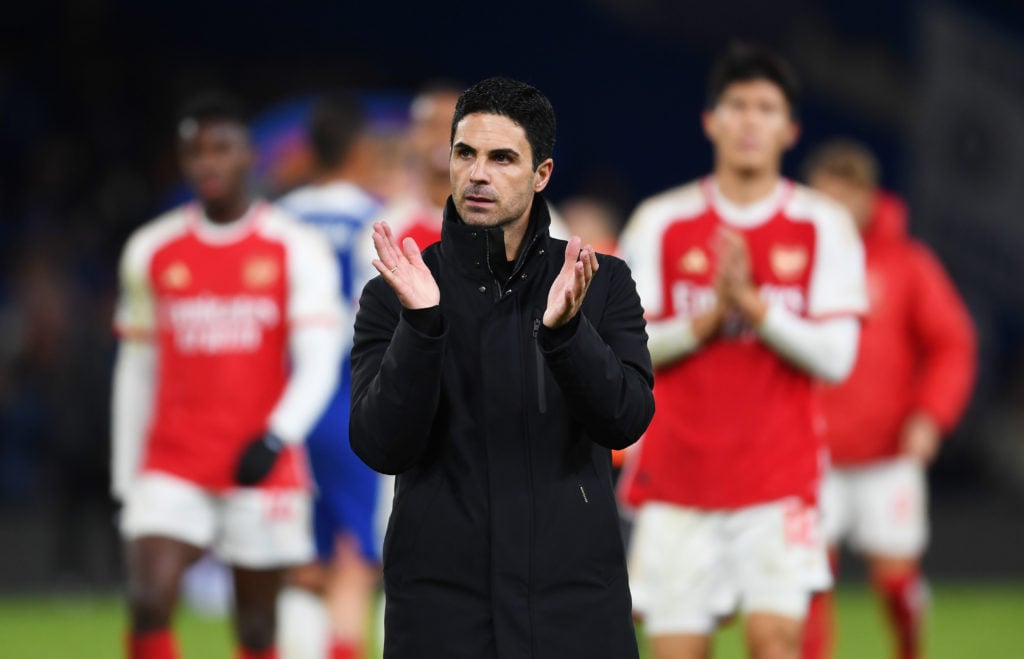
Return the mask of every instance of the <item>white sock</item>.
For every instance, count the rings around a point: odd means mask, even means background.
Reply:
[[[323,659],[328,655],[329,626],[326,608],[320,597],[304,589],[293,587],[287,587],[282,590],[277,602],[278,625],[277,644],[279,659]]]

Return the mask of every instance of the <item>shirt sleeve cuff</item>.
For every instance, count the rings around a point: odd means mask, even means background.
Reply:
[[[581,314],[579,312],[565,324],[560,327],[552,329],[541,324],[539,331],[539,337],[541,345],[546,351],[554,350],[569,341],[575,334],[579,326]]]
[[[439,305],[420,309],[402,309],[402,316],[416,331],[426,336],[437,337],[443,333],[443,319]]]

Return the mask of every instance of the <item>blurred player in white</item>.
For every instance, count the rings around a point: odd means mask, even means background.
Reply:
[[[638,507],[628,562],[635,609],[642,616],[657,659],[707,658],[712,634],[723,615],[744,611],[747,642],[753,658],[798,658],[802,623],[812,591],[830,584],[824,543],[817,530],[816,503],[822,444],[813,422],[812,379],[838,381],[847,376],[856,355],[860,319],[866,305],[862,247],[851,218],[837,203],[780,176],[781,157],[797,138],[797,82],[788,64],[772,53],[750,46],[733,46],[717,61],[711,73],[703,127],[714,148],[714,174],[645,200],[628,223],[619,247],[632,269],[648,318],[649,347],[656,367],[656,414],[636,454],[626,461],[622,490],[627,503]]]
[[[282,659],[354,659],[361,656],[370,608],[380,576],[382,537],[375,527],[382,478],[353,453],[348,438],[350,395],[350,343],[346,342],[343,358],[335,365],[339,372],[338,383],[326,411],[310,433],[307,446],[317,490],[313,518],[318,561],[291,571],[280,605],[281,627],[280,644]],[[341,272],[341,290],[345,305],[353,312],[364,283],[356,273],[354,249],[364,227],[378,217],[383,204],[365,189],[373,173],[373,153],[365,130],[366,119],[361,101],[353,94],[337,92],[319,97],[311,110],[307,132],[318,169],[314,181],[279,200],[282,206],[322,232],[329,239]]]
[[[917,659],[923,655],[921,625],[927,597],[919,563],[928,537],[926,466],[935,458],[943,434],[952,430],[967,404],[976,368],[974,329],[966,308],[938,260],[925,246],[907,236],[906,207],[893,195],[878,189],[879,168],[875,157],[864,145],[846,140],[836,140],[819,146],[809,157],[805,168],[808,184],[838,200],[853,214],[865,244],[870,311],[865,321],[857,363],[849,379],[840,386],[819,388],[831,461],[822,496],[823,526],[837,567],[835,547],[845,539],[867,559],[873,587],[883,603],[895,642],[895,658]],[[831,597],[823,593],[814,601],[805,636],[803,659],[823,659],[831,655]]]
[[[125,246],[120,263],[120,297],[114,323],[120,338],[113,391],[113,494],[124,504],[120,526],[127,545],[130,632],[126,645],[129,659],[174,659],[179,656],[171,627],[182,572],[210,549],[233,570],[235,589],[234,625],[239,659],[274,659],[275,606],[285,567],[309,561],[313,551],[309,524],[310,492],[302,443],[332,393],[350,314],[340,304],[337,266],[322,236],[249,192],[248,178],[255,158],[244,116],[233,98],[210,93],[188,103],[177,126],[181,167],[199,199],[173,210],[138,229]]]

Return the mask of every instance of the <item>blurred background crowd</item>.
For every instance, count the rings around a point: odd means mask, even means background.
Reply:
[[[734,1],[705,6],[661,0],[572,0],[508,3],[328,3],[126,2],[119,0],[67,0],[7,5],[0,27],[0,388],[0,591],[114,588],[121,582],[120,551],[109,493],[109,398],[115,339],[110,329],[119,250],[132,229],[185,198],[174,149],[173,121],[179,102],[196,91],[223,87],[249,102],[261,155],[257,185],[272,199],[306,180],[312,163],[301,129],[311,98],[320,91],[357,90],[372,114],[374,193],[386,198],[402,191],[409,154],[410,103],[418,90],[441,81],[465,85],[498,73],[529,81],[550,96],[559,118],[556,173],[547,195],[567,219],[597,215],[616,231],[640,199],[707,172],[712,156],[699,125],[708,63],[732,37],[752,39],[777,49],[794,61],[804,85],[800,143],[786,158],[785,173],[799,178],[801,158],[817,143],[836,136],[856,137],[877,151],[884,185],[909,202],[912,233],[933,246],[967,302],[980,336],[979,377],[969,412],[931,471],[934,540],[926,562],[935,578],[1024,578],[1024,518],[1024,247],[1024,6],[1007,0],[870,2],[831,0]]]

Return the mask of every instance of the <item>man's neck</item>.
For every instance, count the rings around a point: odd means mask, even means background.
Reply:
[[[779,170],[775,168],[758,171],[743,171],[720,166],[715,168],[715,180],[720,193],[729,201],[739,206],[745,206],[759,201],[766,198],[775,190],[780,178]]]
[[[242,218],[248,211],[252,204],[252,198],[246,194],[235,199],[217,204],[203,204],[204,215],[211,221],[217,224],[228,224]]]

